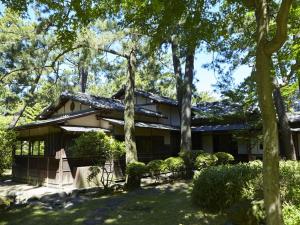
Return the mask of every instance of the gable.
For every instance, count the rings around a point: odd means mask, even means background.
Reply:
[[[61,115],[72,113],[84,110],[86,110],[91,108],[93,108],[85,104],[83,104],[77,101],[72,100],[68,100],[53,112],[50,117],[55,117]]]

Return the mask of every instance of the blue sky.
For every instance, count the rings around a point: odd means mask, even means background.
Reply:
[[[195,79],[199,80],[199,81],[195,83],[198,90],[199,91],[204,91],[213,92],[214,89],[212,85],[216,83],[216,75],[213,70],[209,70],[205,68],[202,67],[203,65],[212,61],[212,54],[205,52],[200,53],[196,54],[195,67]],[[237,84],[241,83],[244,79],[250,75],[251,71],[251,67],[247,66],[244,65],[237,68],[233,73],[233,77],[236,84]],[[217,97],[218,96],[217,92],[212,94]]]

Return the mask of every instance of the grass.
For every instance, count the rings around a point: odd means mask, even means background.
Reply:
[[[225,216],[218,214],[210,214],[202,212],[196,207],[191,204],[190,195],[191,185],[184,182],[176,182],[173,184],[162,185],[155,187],[149,187],[133,192],[97,197],[68,209],[64,209],[56,211],[42,209],[38,207],[28,207],[16,209],[6,212],[0,216],[0,225],[12,225],[16,224],[29,225],[53,225],[70,224],[74,225],[85,224],[97,224],[116,225],[120,224],[141,225],[165,225],[188,224],[224,224],[225,220]],[[94,219],[97,215],[98,211],[104,209],[105,213],[102,215],[103,221],[98,223]]]

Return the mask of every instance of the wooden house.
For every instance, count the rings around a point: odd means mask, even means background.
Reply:
[[[86,177],[87,171],[93,159],[87,153],[87,157],[75,158],[70,156],[71,147],[74,139],[84,132],[101,130],[113,136],[119,140],[124,140],[124,88],[110,98],[99,97],[83,93],[62,93],[56,103],[50,106],[43,111],[36,122],[16,127],[19,140],[14,154],[13,171],[14,180],[44,185],[59,187],[70,185],[79,187]],[[194,150],[204,150],[208,152],[226,151],[232,154],[239,160],[248,160],[252,158],[260,158],[262,153],[262,146],[256,137],[260,130],[252,127],[248,120],[249,116],[243,114],[240,106],[221,101],[214,103],[199,104],[193,107],[192,134],[192,146]],[[163,159],[178,154],[180,146],[180,119],[177,101],[145,91],[135,90],[135,115],[136,141],[139,161],[148,162],[155,159]],[[121,161],[114,165],[116,173],[115,178],[122,177],[122,169],[125,163]],[[222,119],[219,120],[208,116],[212,111]],[[245,136],[249,138],[241,138],[237,136]],[[241,116],[236,116],[239,111]]]

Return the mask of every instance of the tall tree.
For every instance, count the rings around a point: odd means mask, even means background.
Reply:
[[[273,85],[271,71],[272,54],[280,49],[286,40],[287,36],[287,27],[289,11],[293,0],[283,0],[278,11],[276,19],[276,31],[271,40],[268,39],[269,23],[270,19],[269,4],[266,0],[257,0],[252,2],[252,6],[255,10],[257,28],[256,51],[256,79],[259,103],[261,111],[263,123],[264,149],[263,177],[264,187],[264,197],[267,219],[267,224],[271,225],[283,224],[280,200],[279,179],[279,158],[278,153],[279,149],[278,142],[278,134],[276,116],[272,95],[273,91]]]

